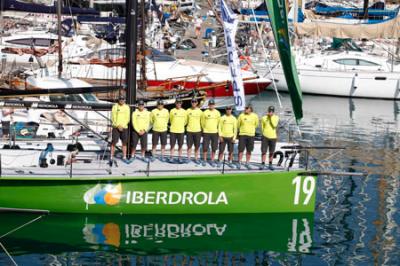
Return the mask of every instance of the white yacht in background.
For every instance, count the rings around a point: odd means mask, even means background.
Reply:
[[[400,99],[400,64],[382,57],[378,57],[362,52],[329,52],[313,54],[306,56],[297,56],[296,60],[298,75],[303,93],[325,95],[352,97],[390,99]],[[272,71],[273,75],[269,73],[266,76],[274,79],[278,90],[283,91],[288,91],[288,89],[280,62]]]
[[[11,64],[15,62],[17,64],[31,64],[34,66],[40,65],[33,55],[36,55],[43,64],[49,64],[58,60],[58,52],[57,48],[58,42],[58,35],[45,30],[30,30],[26,31],[18,31],[12,32],[7,36],[0,36],[0,56],[1,60],[5,60],[7,64]],[[79,35],[71,37],[62,37],[63,58],[67,58],[70,56],[82,56],[93,51],[92,48],[99,48],[105,45],[104,41],[90,36]]]

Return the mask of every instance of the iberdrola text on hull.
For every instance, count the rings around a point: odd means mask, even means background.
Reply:
[[[126,214],[196,214],[229,213],[299,213],[314,212],[317,177],[298,171],[275,171],[273,172],[255,172],[224,174],[212,174],[179,176],[137,177],[75,177],[71,178],[59,177],[6,177],[0,178],[0,209],[33,210],[40,210],[61,213]]]

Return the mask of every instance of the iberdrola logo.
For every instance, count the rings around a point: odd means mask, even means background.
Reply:
[[[84,195],[84,201],[88,204],[94,204],[111,205],[115,205],[119,204],[121,198],[122,192],[122,186],[120,182],[116,185],[108,184],[103,187],[99,184],[98,184],[94,187],[88,190]]]

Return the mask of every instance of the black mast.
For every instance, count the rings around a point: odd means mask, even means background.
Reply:
[[[127,104],[131,105],[136,103],[136,71],[137,57],[136,53],[137,47],[137,13],[138,9],[137,4],[137,0],[126,0],[127,4],[126,15],[126,32],[125,36],[126,40],[126,80],[127,100]]]
[[[61,20],[62,4],[62,0],[57,0],[57,22],[58,40],[58,78],[60,78],[62,77],[63,67],[62,63],[63,59],[62,54],[62,47],[61,28]]]

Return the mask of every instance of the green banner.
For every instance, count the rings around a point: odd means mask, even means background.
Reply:
[[[292,103],[292,106],[297,122],[303,117],[302,104],[302,94],[298,78],[296,66],[293,58],[291,54],[290,41],[288,30],[286,7],[285,0],[266,0],[267,7],[270,19],[271,26],[273,31],[275,40],[280,57],[282,66],[286,80]]]

